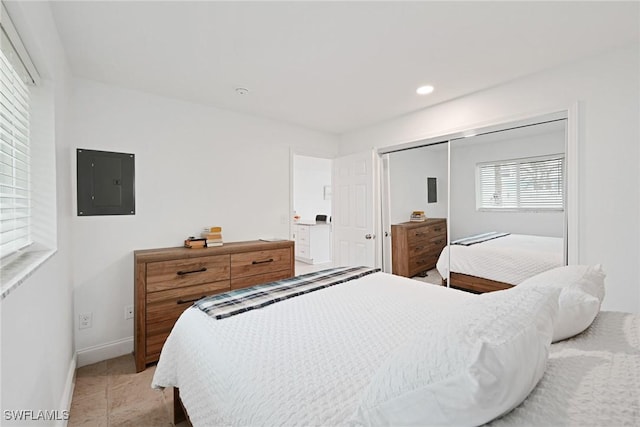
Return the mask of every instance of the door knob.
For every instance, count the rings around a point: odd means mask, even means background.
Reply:
[[[374,237],[376,236],[371,234],[367,234],[366,233],[365,238],[369,240],[370,239],[376,238]]]

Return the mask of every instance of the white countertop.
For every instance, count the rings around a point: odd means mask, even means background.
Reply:
[[[301,220],[297,222],[294,224],[303,225],[313,226],[317,225],[319,226],[326,225],[330,225],[330,223],[324,222],[316,222],[313,220]]]

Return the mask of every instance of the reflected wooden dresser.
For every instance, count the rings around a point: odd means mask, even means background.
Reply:
[[[164,343],[178,317],[197,300],[205,296],[291,277],[295,273],[294,241],[264,242],[260,241],[226,243],[222,246],[201,249],[171,248],[140,250],[134,251],[135,276],[134,310],[135,316],[134,339],[134,352],[137,372],[144,370],[147,364],[157,361]]]
[[[392,248],[392,273],[398,275],[408,277],[412,277],[435,267],[440,254],[446,245],[447,241],[447,233],[446,218],[432,218],[421,222],[408,222],[397,224],[391,226]]]

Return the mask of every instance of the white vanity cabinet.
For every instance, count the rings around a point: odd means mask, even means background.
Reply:
[[[331,262],[331,225],[326,223],[317,223],[315,224],[295,224],[295,259],[310,264],[317,264]]]

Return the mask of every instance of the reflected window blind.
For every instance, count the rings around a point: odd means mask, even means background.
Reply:
[[[477,209],[500,210],[564,210],[564,155],[549,156],[481,163],[477,165]]]
[[[28,76],[22,65],[18,56],[4,31],[0,31],[0,258],[9,255],[31,243],[30,232],[31,203],[30,198],[30,162],[29,131],[29,89],[26,83]]]

